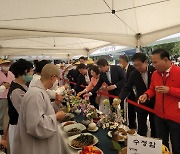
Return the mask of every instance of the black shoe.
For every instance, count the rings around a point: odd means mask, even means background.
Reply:
[[[4,135],[4,131],[2,130],[0,130],[0,135]]]

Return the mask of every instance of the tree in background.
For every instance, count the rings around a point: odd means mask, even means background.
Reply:
[[[171,43],[161,44],[153,46],[149,46],[141,48],[142,52],[143,52],[148,55],[150,55],[153,50],[160,48],[165,49],[171,56],[172,57],[179,57],[180,55],[180,42],[173,42]]]

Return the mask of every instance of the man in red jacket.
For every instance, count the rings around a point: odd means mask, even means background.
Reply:
[[[170,138],[172,145],[173,154],[180,154],[180,78],[179,80],[180,74],[180,67],[176,66],[172,64],[169,58],[169,54],[163,49],[158,49],[154,51],[153,50],[151,60],[152,58],[152,62],[156,69],[152,76],[150,88],[142,95],[139,97],[139,101],[143,103],[144,102],[155,95],[156,97],[156,101],[154,110],[155,110],[156,115],[155,120],[155,124],[157,136],[163,140],[163,144],[169,147],[169,135],[170,133]]]

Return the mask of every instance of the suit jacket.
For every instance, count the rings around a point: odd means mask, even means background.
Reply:
[[[85,76],[80,73],[80,75],[78,77],[77,83],[76,84],[74,88],[74,89],[76,92],[77,93],[83,90],[88,84],[85,79]],[[88,73],[89,77],[91,80],[91,76],[89,70]],[[82,87],[83,84],[84,87]]]
[[[127,82],[130,76],[130,74],[136,69],[131,65],[129,63],[129,65],[127,69],[126,77],[127,81],[125,82]],[[136,99],[135,100],[135,95],[133,89],[132,89],[128,97],[128,99],[135,101]]]
[[[68,72],[67,77],[71,82],[75,82],[75,84],[78,80],[78,77],[80,74],[78,70],[76,69],[72,69]]]
[[[112,85],[116,85],[118,87],[113,90],[109,91],[108,90],[109,94],[110,94],[118,96],[122,88],[123,87],[126,80],[125,73],[120,67],[116,65],[112,65],[113,66],[110,66],[111,82],[109,81],[107,76],[106,73],[101,72],[98,82],[95,87],[91,90],[91,93],[95,93],[102,85],[105,82],[108,86]]]
[[[124,100],[127,97],[131,90],[133,86],[135,87],[136,95],[136,101],[138,100],[139,96],[140,96],[148,89],[145,84],[143,80],[140,72],[139,71],[135,69],[130,75],[126,84],[123,88],[119,96],[120,98],[120,99]],[[148,87],[150,86],[152,73],[153,73],[155,69],[153,68],[155,67],[149,66],[148,67]],[[154,101],[155,99],[153,98],[147,101],[143,104],[141,104],[149,107],[154,108]]]

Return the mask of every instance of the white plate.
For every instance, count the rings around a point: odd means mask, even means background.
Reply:
[[[74,128],[80,129],[81,131],[81,132],[85,130],[86,130],[86,128],[83,124],[79,123],[74,123],[76,124],[71,124],[63,127],[64,131],[68,134],[68,131]]]
[[[101,151],[101,154],[104,154],[102,150],[95,146],[94,146],[97,150]],[[82,153],[82,150],[80,150],[79,149],[78,154],[80,154],[81,151]]]
[[[92,129],[87,128],[88,131],[92,132],[96,132],[99,128],[96,126],[96,128],[92,130]]]
[[[120,131],[119,135],[120,135],[124,137],[124,139],[120,140],[118,141],[122,142],[126,140],[125,139],[127,139],[127,135],[132,135],[136,136],[137,135],[138,135],[136,131],[134,132],[136,133],[132,134],[126,133],[128,134],[126,135],[122,135]],[[112,134],[110,133],[113,131],[109,131],[108,134],[109,137],[112,138]]]
[[[81,133],[81,134],[75,135],[68,138],[68,142],[69,146],[73,148],[74,149],[83,149],[81,148],[77,148],[72,146],[71,144],[72,140],[78,137],[82,134],[86,135],[92,135],[94,137],[94,141],[93,145],[97,144],[98,142],[98,138],[95,136],[89,133]]]
[[[66,113],[65,118],[67,116],[71,118],[74,118],[75,117],[74,114],[70,113]]]
[[[64,127],[64,124],[68,122],[73,122],[74,124],[78,122],[74,121],[65,121],[67,122],[63,122],[62,121],[61,126]]]
[[[112,131],[109,131],[108,134],[109,137],[112,138],[112,133],[111,135]],[[121,139],[123,140],[119,140],[117,141],[124,142],[125,140],[125,138]],[[124,137],[126,136],[120,135]]]

